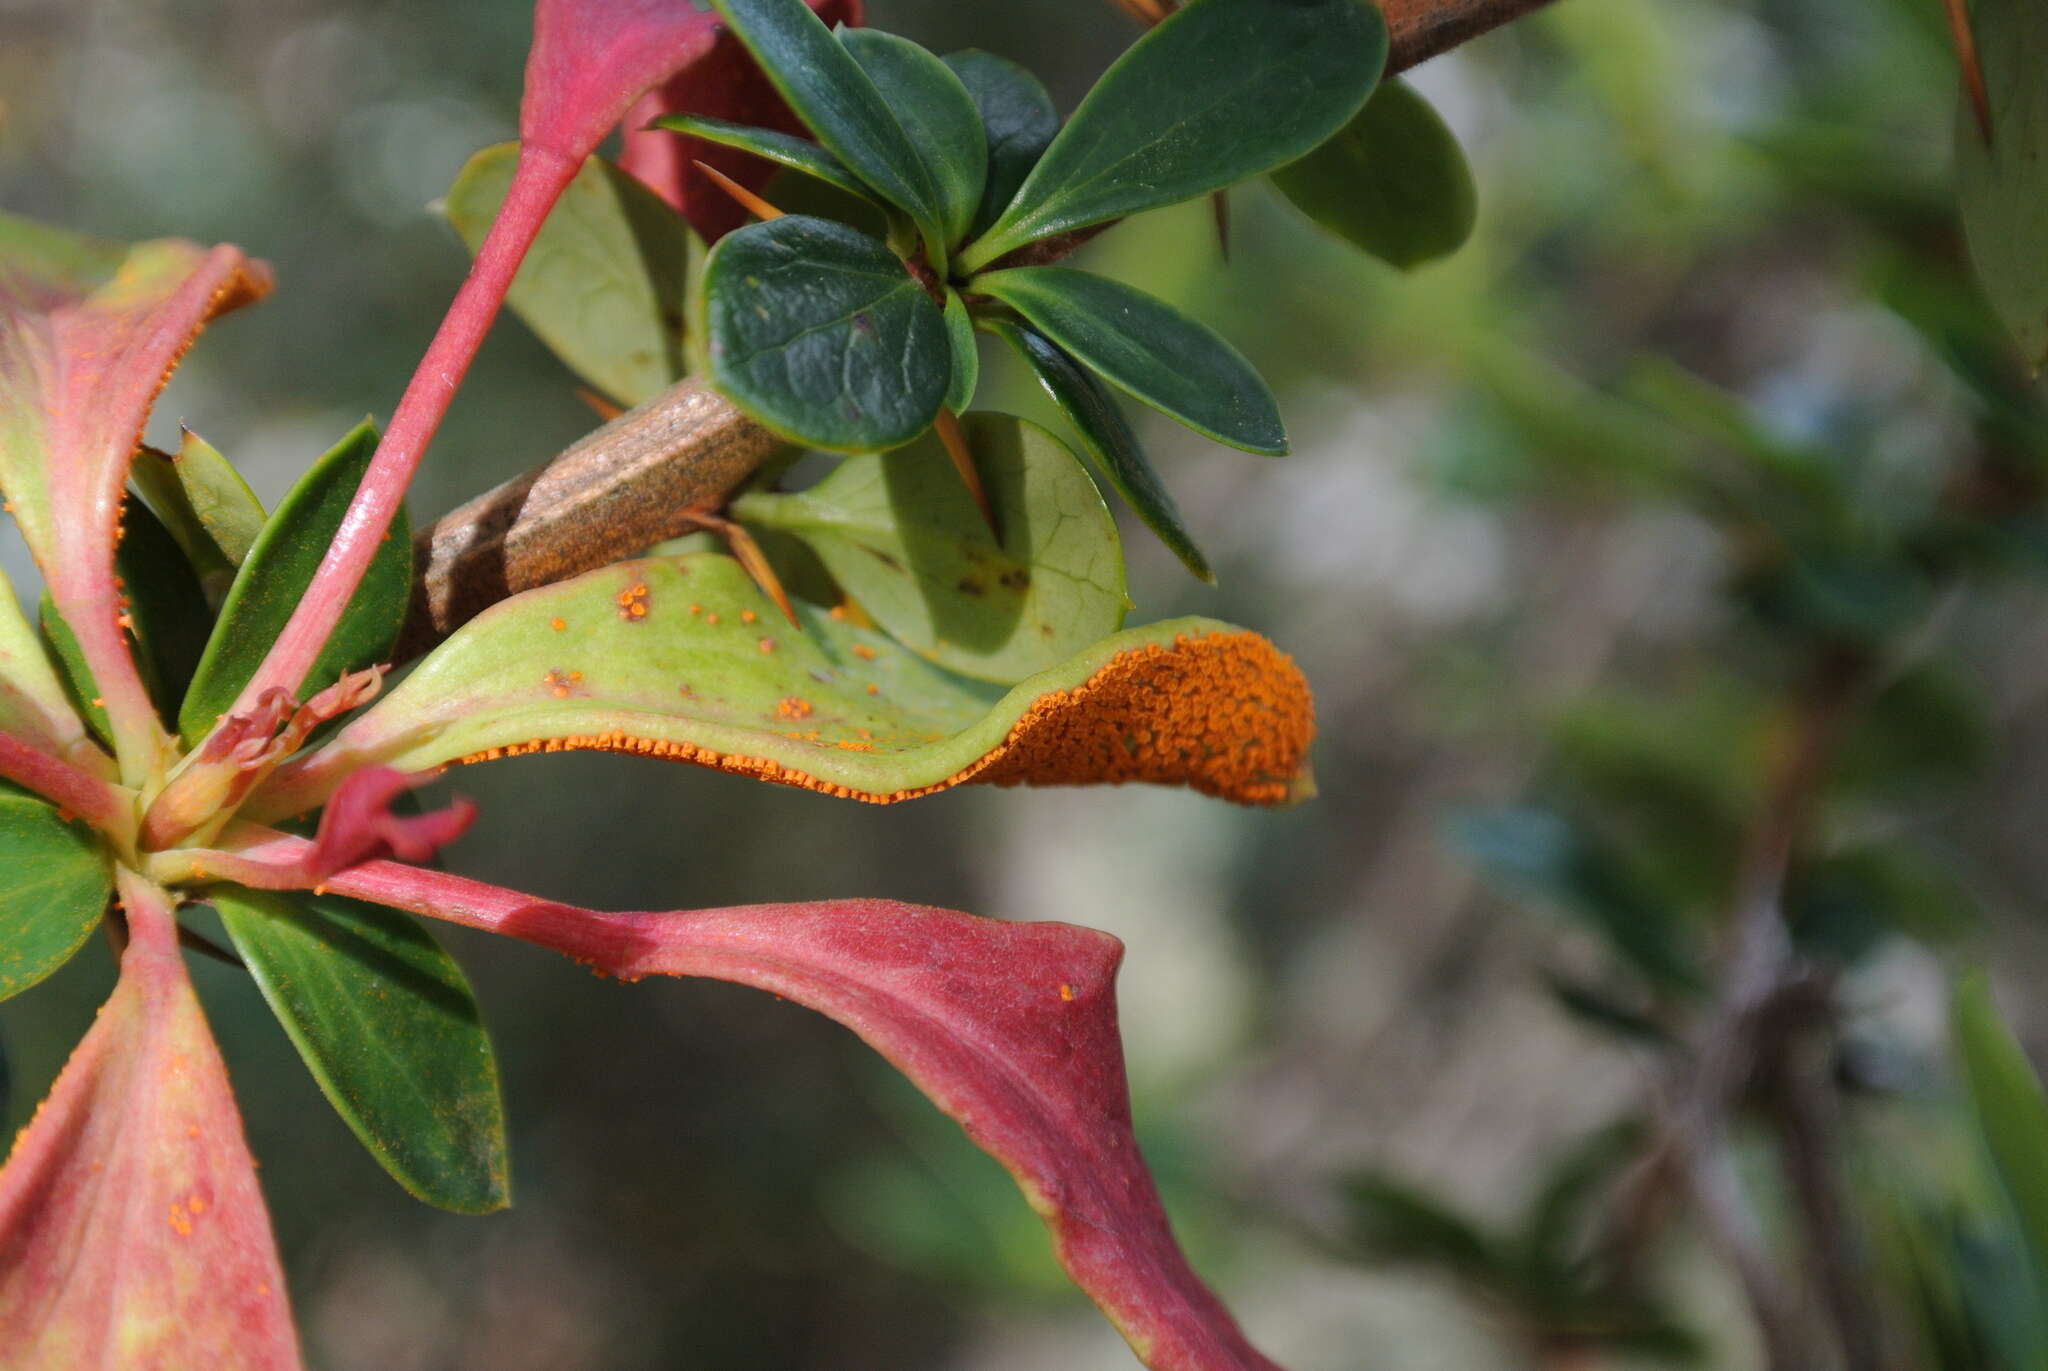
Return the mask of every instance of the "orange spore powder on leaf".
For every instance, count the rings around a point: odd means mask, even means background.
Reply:
[[[1307,682],[1290,658],[1256,633],[1217,633],[1177,639],[1172,647],[1152,644],[1118,653],[1075,689],[1051,692],[1034,701],[995,748],[951,777],[932,785],[886,793],[862,791],[824,780],[772,759],[724,754],[691,743],[638,737],[621,732],[569,736],[492,749],[459,759],[464,764],[542,752],[597,750],[683,761],[871,803],[894,803],[965,783],[1053,785],[1141,782],[1182,785],[1238,803],[1276,806],[1297,797],[1314,731],[1313,701]]]

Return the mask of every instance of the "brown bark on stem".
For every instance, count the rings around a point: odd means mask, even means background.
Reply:
[[[591,570],[698,527],[691,513],[718,508],[783,445],[697,379],[689,379],[604,426],[541,468],[475,498],[420,533],[415,540],[416,585],[411,619],[398,647],[398,661],[420,654],[490,605],[512,594]],[[1390,29],[1389,74],[1400,72],[1538,8],[1548,0],[1380,0]],[[1099,229],[1069,235],[1059,247],[1069,251]]]

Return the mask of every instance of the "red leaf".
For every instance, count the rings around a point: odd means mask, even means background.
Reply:
[[[172,913],[161,892],[131,876],[121,883],[134,935],[122,959],[120,981],[0,1173],[0,1366],[88,1371],[290,1371],[301,1366],[274,1241],[222,1064],[177,951]]]
[[[210,318],[268,293],[270,270],[228,245],[209,250],[175,239],[128,245],[96,242],[0,215],[0,486],[102,693],[131,784],[153,762],[159,724],[125,645],[113,565],[119,511],[129,467],[153,401],[186,348]]]
[[[337,872],[367,860],[390,857],[413,863],[429,861],[440,848],[460,839],[478,816],[475,804],[459,796],[446,808],[415,815],[392,814],[390,804],[399,796],[435,779],[434,774],[411,775],[383,767],[369,767],[351,774],[322,813],[312,852],[308,855],[308,884],[320,884]]]
[[[1058,1257],[1077,1284],[1103,1309],[1149,1366],[1166,1371],[1278,1371],[1246,1339],[1216,1297],[1191,1270],[1177,1244],[1133,1135],[1113,990],[1122,945],[1106,934],[1059,923],[1010,923],[885,901],[859,900],[661,913],[605,913],[537,900],[499,887],[388,862],[370,862],[331,878],[334,891],[548,946],[623,980],[660,975],[710,977],[753,986],[808,1006],[851,1028],[908,1076],[980,1146],[1004,1164],[1051,1230]],[[183,853],[215,876],[254,885],[290,883],[307,843],[244,825],[235,852]]]
[[[704,58],[690,65],[639,99],[624,118],[621,165],[677,207],[708,244],[748,221],[747,213],[714,185],[696,164],[701,161],[752,191],[760,191],[775,174],[775,167],[743,151],[647,127],[657,119],[684,112],[802,135],[804,128],[733,33],[721,31]],[[862,21],[862,0],[810,0],[811,6],[827,24],[859,25]]]

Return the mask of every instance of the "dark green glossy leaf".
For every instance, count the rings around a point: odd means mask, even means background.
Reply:
[[[798,494],[748,494],[733,507],[741,519],[801,536],[812,546],[834,578],[883,629],[930,660],[964,675],[1009,684],[1048,669],[1121,628],[1128,603],[1116,526],[1084,469],[1063,444],[1042,429],[1006,414],[975,414],[962,425],[1003,538],[997,544],[935,434],[890,453],[850,458],[817,485]]]
[[[1700,986],[1700,973],[1684,941],[1676,912],[1664,905],[1617,855],[1559,815],[1546,810],[1523,808],[1469,812],[1456,816],[1450,828],[1454,841],[1486,874],[1508,888],[1551,902],[1585,920],[1614,950],[1662,989],[1691,990]]]
[[[970,232],[979,234],[994,222],[1059,132],[1060,120],[1050,94],[1031,72],[1010,60],[978,49],[952,53],[942,59],[966,87],[980,114],[987,153],[987,176]]]
[[[1199,580],[1213,584],[1216,576],[1184,524],[1174,501],[1152,466],[1113,397],[1083,366],[1030,326],[1006,319],[989,319],[983,325],[1011,344],[1025,359],[1051,397],[1075,427],[1082,449],[1105,479],[1133,509],[1141,520]]]
[[[1137,399],[1205,435],[1243,450],[1269,455],[1284,455],[1288,445],[1276,402],[1261,377],[1233,347],[1213,331],[1153,296],[1100,276],[1067,268],[1035,267],[988,273],[974,279],[972,288],[1011,306],[1057,345]]]
[[[956,414],[964,413],[973,399],[979,380],[979,356],[974,324],[964,301],[956,291],[948,287],[943,312],[951,358],[951,372],[944,405]]]
[[[114,884],[108,858],[93,833],[80,822],[66,822],[53,805],[6,782],[0,782],[0,999],[6,999],[34,985],[70,958],[83,944],[101,918]]]
[[[869,28],[846,28],[839,37],[882,94],[923,162],[936,196],[935,203],[948,250],[966,237],[980,203],[987,173],[987,149],[980,116],[974,100],[958,76],[930,52],[908,39]]]
[[[427,1203],[466,1214],[494,1211],[509,1204],[508,1157],[497,1066],[474,999],[463,972],[407,914],[334,896],[221,887],[208,892],[241,957],[323,1092],[370,1152],[407,1191]]]
[[[1042,157],[995,225],[962,256],[963,267],[979,270],[1020,246],[1055,234],[1197,197],[1296,160],[1324,142],[1359,112],[1385,64],[1388,34],[1377,7],[1352,0],[1195,0],[1144,36],[1104,74]]]
[[[1478,207],[1472,175],[1454,135],[1429,103],[1403,81],[1386,80],[1345,127],[1310,154],[1271,173],[1275,186],[1309,217],[1370,254],[1405,270],[1453,252],[1468,239]]]
[[[140,500],[131,497],[124,503],[122,539],[116,554],[116,566],[123,585],[138,668],[167,725],[175,721],[179,704],[198,666],[215,621],[198,578],[176,539]]]
[[[2048,1101],[2038,1076],[2017,1039],[2003,1021],[1985,979],[1980,974],[1962,979],[1953,989],[1952,1029],[1965,1083],[1991,1161],[2031,1251],[2037,1272],[2048,1271]]]
[[[1955,158],[1963,221],[1971,257],[1995,308],[2015,337],[2031,370],[2048,365],[2048,174],[2048,22],[2048,9],[2036,0],[1976,0],[1969,8],[1992,119],[1992,138],[1987,145],[1965,94],[1956,119]]]
[[[713,0],[719,10],[751,52],[791,109],[827,149],[884,200],[904,210],[918,224],[935,267],[943,266],[947,250],[939,197],[923,158],[865,69],[802,0]]]
[[[660,392],[682,375],[685,301],[694,258],[701,249],[682,218],[652,190],[608,161],[593,157],[585,163],[548,216],[505,298],[512,309],[575,374],[614,400],[630,407]],[[504,143],[478,151],[457,176],[442,204],[446,217],[473,253],[482,242],[507,194],[518,155],[517,143]]]
[[[792,215],[737,230],[721,239],[707,259],[703,291],[710,371],[719,388],[752,417],[790,440],[841,452],[877,451],[903,445],[928,428],[946,394],[952,365],[947,331],[940,308],[883,243],[857,230],[820,219]]]
[[[776,130],[754,127],[703,116],[680,114],[658,120],[653,126],[706,141],[739,149],[787,168],[811,176],[851,195],[870,201],[873,197],[867,187],[831,153],[814,141]]]
[[[179,728],[188,744],[197,742],[232,705],[289,618],[313,576],[350,503],[377,444],[377,432],[366,420],[314,464],[275,511],[238,573],[179,714]],[[402,508],[335,630],[296,693],[302,701],[347,673],[386,661],[406,615],[411,591],[411,530]]]

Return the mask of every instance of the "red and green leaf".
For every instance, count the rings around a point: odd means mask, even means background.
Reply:
[[[208,319],[266,293],[270,272],[229,245],[208,250],[174,239],[125,246],[88,239],[0,216],[0,486],[105,699],[127,778],[139,781],[155,763],[161,730],[125,638],[113,562],[127,473],[153,400],[183,352]]]
[[[77,1371],[292,1371],[300,1365],[278,1256],[222,1063],[180,959],[171,909],[162,891],[132,876],[121,883],[132,933],[118,985],[0,1173],[0,1366]]]
[[[536,943],[627,981],[654,975],[714,978],[752,986],[810,1007],[852,1029],[900,1070],[1010,1172],[1050,1229],[1058,1259],[1149,1365],[1162,1371],[1274,1371],[1187,1262],[1172,1232],[1134,1135],[1113,990],[1122,946],[1107,934],[1061,923],[1012,923],[874,899],[662,913],[605,913],[537,900],[499,887],[387,862],[372,862],[331,878],[332,891]],[[298,869],[309,843],[249,827],[240,852],[193,854],[217,875],[253,884]]]
[[[868,801],[902,800],[965,781],[1044,784],[1138,781],[1186,785],[1244,803],[1285,804],[1306,794],[1313,705],[1299,669],[1262,637],[1212,620],[1180,618],[1118,633],[1007,690],[947,674],[892,639],[812,607],[798,606],[804,631],[791,633],[775,608],[729,557],[700,554],[623,563],[504,601],[469,623],[319,752],[286,765],[253,794],[244,813],[267,822],[323,804],[350,772],[371,764],[412,771],[531,752],[594,749],[681,760]]]

